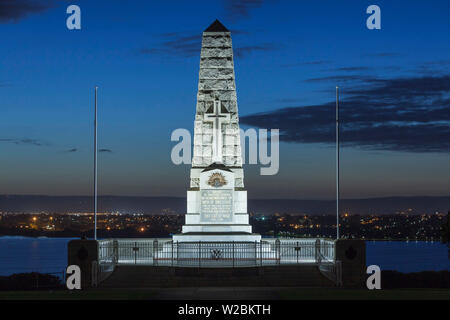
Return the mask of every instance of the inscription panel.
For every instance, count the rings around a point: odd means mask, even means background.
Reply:
[[[232,222],[233,206],[233,190],[229,189],[221,189],[219,190],[210,189],[206,190],[201,190],[201,217],[200,215],[201,222],[214,223]]]

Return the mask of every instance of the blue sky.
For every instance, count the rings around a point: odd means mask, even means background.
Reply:
[[[170,133],[177,128],[193,129],[199,65],[201,32],[218,17],[232,32],[238,101],[242,127],[281,128],[280,171],[276,176],[259,176],[259,166],[247,165],[245,184],[250,198],[268,198],[331,199],[334,195],[334,126],[332,105],[335,85],[339,85],[342,92],[342,196],[348,198],[406,195],[448,195],[450,186],[450,41],[450,6],[448,1],[323,1],[317,2],[244,0],[236,1],[78,1],[5,0],[0,3],[0,162],[0,194],[86,195],[91,193],[92,173],[93,86],[99,85],[99,148],[99,190],[101,194],[154,196],[168,195],[183,196],[188,185],[189,165],[176,166],[170,162]],[[72,3],[81,7],[82,30],[71,31],[66,28],[66,9]],[[376,3],[381,9],[381,30],[367,30],[365,8]]]

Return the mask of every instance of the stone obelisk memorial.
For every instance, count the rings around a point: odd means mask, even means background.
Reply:
[[[196,111],[194,126],[194,144],[192,164],[190,175],[190,187],[187,193],[187,212],[181,234],[173,235],[173,240],[180,242],[203,241],[260,241],[262,237],[258,234],[253,234],[247,210],[247,192],[244,188],[244,177],[242,161],[237,101],[231,32],[217,20],[203,32],[200,65]]]
[[[80,267],[82,287],[95,287],[99,284],[104,287],[145,287],[190,286],[194,283],[200,286],[223,285],[242,286],[328,286],[332,285],[361,286],[366,280],[365,245],[364,240],[294,239],[261,239],[261,235],[252,233],[247,207],[247,192],[244,187],[241,147],[231,34],[217,19],[203,32],[196,111],[194,125],[194,146],[189,188],[187,192],[187,211],[181,233],[166,239],[131,239],[71,240],[68,245],[68,266],[76,265]],[[248,269],[242,272],[236,271],[236,267],[265,267],[264,272],[249,271],[257,277],[249,277]],[[224,269],[233,267],[231,272]]]

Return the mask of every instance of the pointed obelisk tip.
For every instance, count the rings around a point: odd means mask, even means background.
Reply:
[[[229,32],[229,30],[217,19],[203,32]]]

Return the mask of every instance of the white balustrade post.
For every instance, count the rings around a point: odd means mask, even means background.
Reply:
[[[262,266],[262,251],[263,253],[262,246],[262,239],[259,243],[260,249],[260,266]]]
[[[255,259],[254,257],[255,261],[255,266],[257,266],[257,240],[255,240],[255,249],[254,247]]]
[[[119,260],[119,253],[118,246],[118,242],[117,240],[113,240],[113,263],[114,265],[118,264]]]
[[[279,239],[276,239],[275,244],[276,250],[276,254],[277,264],[280,264],[281,256],[281,244]]]
[[[232,244],[232,263],[234,269],[235,266],[235,241],[233,241]]]
[[[200,265],[198,265],[200,269],[201,265],[201,241],[199,241],[198,246],[199,256],[198,254],[199,261],[198,259],[199,264]]]
[[[315,262],[320,264],[320,240],[318,239],[316,239],[315,244]]]
[[[157,257],[158,251],[158,241],[155,239],[153,242],[153,265],[157,265],[157,263],[158,255]]]

